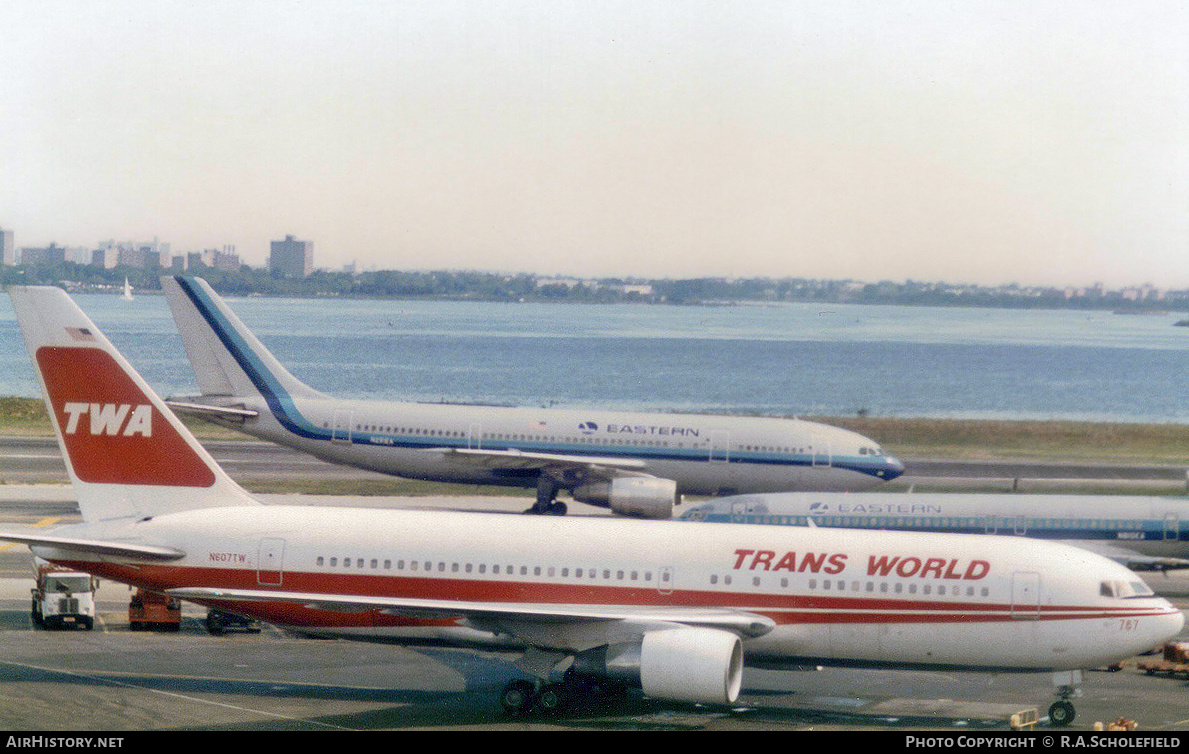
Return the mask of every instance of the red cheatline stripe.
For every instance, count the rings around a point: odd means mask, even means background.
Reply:
[[[286,572],[282,591],[346,595],[518,603],[612,605],[643,607],[723,607],[765,615],[782,625],[838,623],[984,623],[1031,619],[1043,621],[1129,618],[1164,615],[1166,611],[1150,606],[1121,607],[1081,606],[1018,606],[964,602],[949,603],[845,597],[807,598],[797,595],[779,596],[780,605],[769,599],[758,605],[756,595],[692,591],[680,591],[661,596],[655,589],[638,589],[582,583],[569,584],[429,578]],[[256,570],[198,568],[145,565],[136,568],[80,561],[70,565],[118,580],[133,581],[158,589],[204,586],[249,589],[269,588],[258,583]],[[293,610],[275,606],[275,610]]]

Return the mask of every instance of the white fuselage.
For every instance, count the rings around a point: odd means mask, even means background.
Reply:
[[[563,519],[472,513],[259,506],[190,510],[159,516],[121,528],[65,527],[63,534],[154,544],[186,551],[183,559],[159,565],[36,548],[40,556],[151,590],[200,587],[550,605],[724,607],[771,618],[776,629],[743,645],[750,661],[1029,670],[1072,669],[1112,663],[1149,648],[1179,631],[1184,616],[1164,600],[1154,597],[1131,572],[1091,553],[1057,544],[968,535],[928,535],[675,522],[648,522],[600,517]],[[475,627],[450,621],[420,621],[373,611],[351,614],[266,602],[218,605],[287,626],[354,628],[361,631],[472,640],[485,635]],[[1101,584],[1116,585],[1106,597]]]
[[[860,495],[817,493],[762,494],[726,497],[699,504],[685,511],[681,518],[697,521],[803,526],[812,523],[816,526],[888,530],[997,534],[1066,541],[1104,542],[1120,545],[1130,550],[1152,556],[1189,558],[1189,500],[1158,496],[1123,496],[948,493],[885,493],[871,492]]]
[[[218,399],[206,396],[200,402],[258,410],[259,416],[230,425],[250,434],[307,452],[325,460],[409,478],[516,486],[535,487],[537,473],[498,464],[485,468],[435,451],[461,449],[549,454],[574,458],[641,460],[643,473],[675,481],[681,494],[722,494],[806,489],[823,490],[864,490],[901,475],[903,464],[883,454],[873,441],[848,430],[808,421],[707,415],[626,413],[598,410],[542,409],[443,404],[397,403],[289,397],[267,401],[263,398]]]

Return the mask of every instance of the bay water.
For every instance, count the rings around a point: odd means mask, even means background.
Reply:
[[[706,306],[600,305],[311,298],[231,297],[226,302],[295,376],[324,393],[351,398],[798,416],[874,416],[1084,420],[1164,423],[1189,421],[1189,327],[1174,326],[1184,314],[1119,315],[1113,312],[807,304]],[[193,393],[198,389],[163,295],[142,294],[127,302],[116,295],[80,294],[73,298],[162,396]],[[40,396],[37,382],[7,295],[0,297],[0,395]]]

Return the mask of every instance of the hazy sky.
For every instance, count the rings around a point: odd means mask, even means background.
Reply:
[[[174,252],[234,244],[246,263],[263,265],[270,241],[288,234],[314,241],[316,265],[336,268],[347,262],[401,269],[459,268],[556,274],[664,277],[756,275],[1059,285],[1144,283],[1189,288],[1189,4],[1179,1],[908,2],[904,0],[743,2],[562,2],[141,1],[65,2],[2,0],[0,9],[0,227],[15,230],[17,245],[93,245],[102,239],[169,241]]]

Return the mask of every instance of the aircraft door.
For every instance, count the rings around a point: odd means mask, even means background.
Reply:
[[[1039,617],[1040,599],[1040,574],[1035,572],[1014,572],[1012,579],[1011,618],[1021,620],[1035,620]]]
[[[279,586],[283,583],[283,561],[285,540],[277,538],[263,538],[260,542],[258,550],[257,571],[258,584],[262,585]]]
[[[332,436],[332,441],[338,444],[350,444],[352,439],[352,432],[353,412],[345,410],[336,410],[333,415]]]
[[[727,463],[730,459],[730,432],[726,430],[711,430],[709,434],[709,462]]]
[[[1169,513],[1165,515],[1163,522],[1163,538],[1166,540],[1179,540],[1180,536],[1179,529],[1179,520],[1176,513]]]
[[[766,505],[759,503],[754,499],[745,499],[731,503],[730,520],[733,523],[760,523],[760,516],[768,514],[768,509]]]
[[[482,427],[478,424],[470,424],[468,428],[467,445],[468,449],[480,449],[482,444]]]
[[[828,441],[815,434],[811,438],[811,446],[809,449],[811,457],[811,465],[815,467],[822,466],[832,466],[832,459],[831,448]]]

